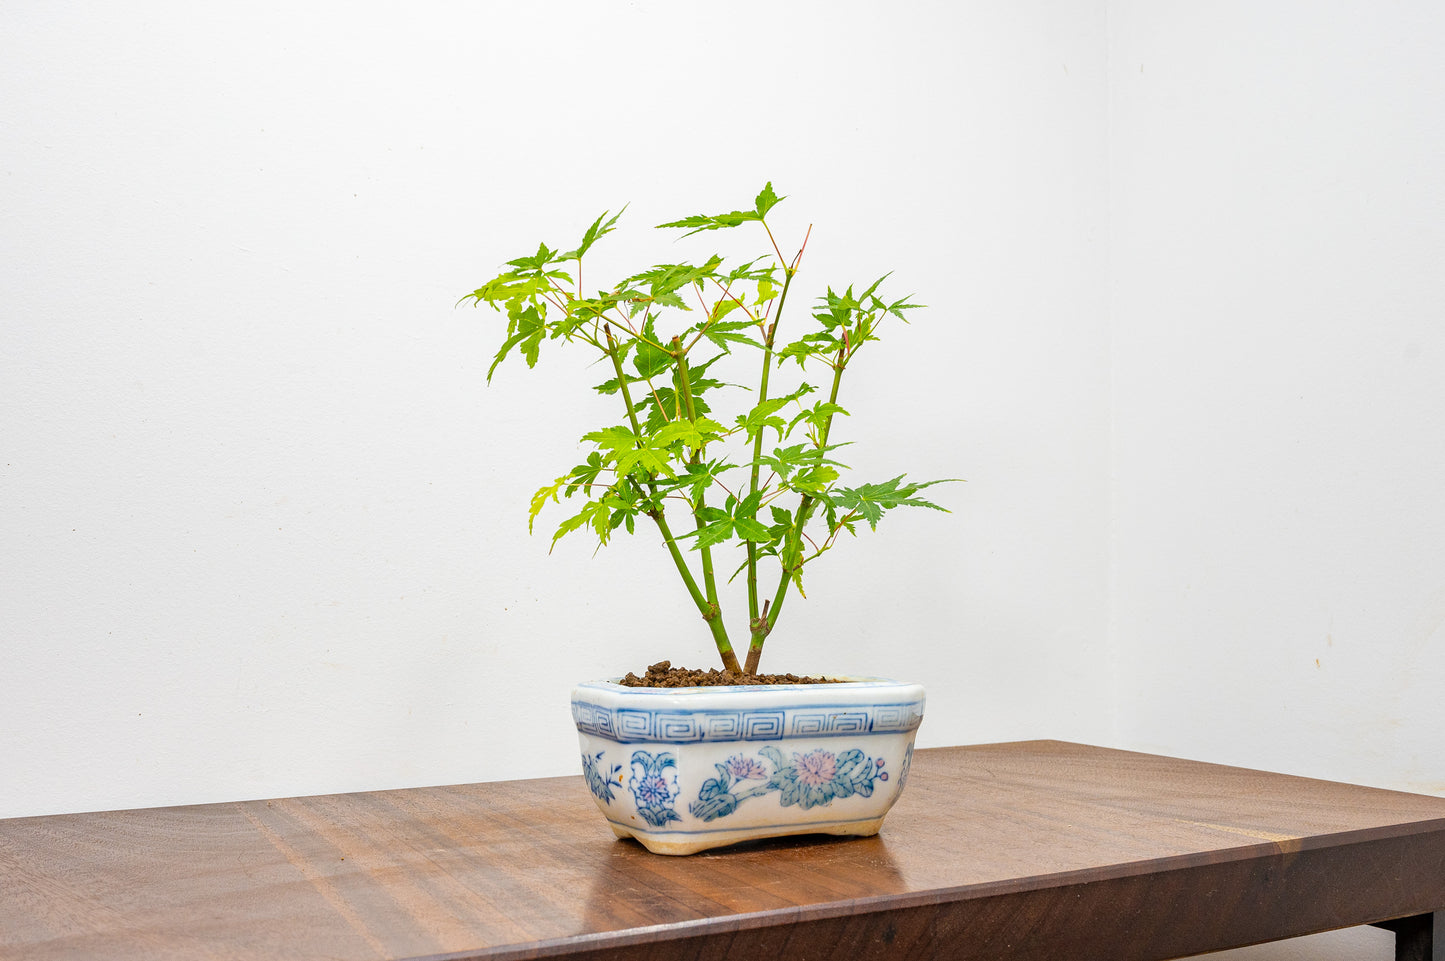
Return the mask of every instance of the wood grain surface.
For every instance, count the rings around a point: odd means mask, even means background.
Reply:
[[[907,790],[876,838],[767,841],[683,858],[659,857],[611,836],[580,777],[558,778],[0,821],[0,959],[31,961],[134,959],[521,959],[565,956],[591,959],[898,958],[911,959],[1164,959],[1445,908],[1445,800],[1072,744],[1043,741],[918,751]]]

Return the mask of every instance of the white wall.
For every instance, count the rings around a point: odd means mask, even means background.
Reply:
[[[121,9],[97,3],[11,5],[0,34],[0,158],[7,208],[0,230],[0,646],[0,816],[570,773],[576,756],[566,697],[573,681],[638,668],[659,657],[706,664],[714,655],[653,537],[591,551],[525,533],[530,492],[574,463],[580,434],[618,417],[593,398],[517,368],[482,386],[498,333],[494,319],[453,302],[538,239],[569,243],[600,209],[633,202],[613,262],[625,267],[673,256],[670,239],[646,226],[684,214],[747,203],[767,178],[790,196],[774,219],[791,245],[813,221],[803,294],[896,270],[896,285],[934,308],[884,343],[846,397],[862,478],[962,476],[970,483],[939,492],[955,514],[894,517],[815,576],[771,642],[772,667],[870,671],[930,681],[925,745],[1052,735],[1099,741],[1110,736],[1106,666],[1107,425],[1105,24],[1102,3],[824,4],[702,6],[671,3],[411,4],[402,18],[377,8],[256,3],[233,9],[147,0]],[[535,742],[518,735],[524,715],[541,726]]]
[[[1445,633],[1445,162],[1445,64],[1439,56],[1445,12],[1438,4],[1239,4],[1121,3],[1111,7],[1113,566],[1112,608],[1118,738],[1124,744],[1233,763],[1428,792],[1445,792]]]

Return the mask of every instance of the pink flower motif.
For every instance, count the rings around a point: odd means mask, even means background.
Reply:
[[[758,760],[740,755],[735,755],[728,758],[725,764],[726,769],[731,776],[738,780],[763,779],[767,778],[767,771]]]
[[[666,781],[661,776],[649,775],[640,781],[635,792],[639,805],[650,807],[665,807],[670,804],[673,796]]]
[[[820,786],[833,780],[836,774],[836,765],[835,754],[819,749],[803,755],[793,754],[799,782],[808,786]]]

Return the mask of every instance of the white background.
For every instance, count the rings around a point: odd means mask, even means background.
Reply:
[[[901,513],[821,561],[768,647],[772,669],[864,671],[929,683],[923,745],[1056,737],[1444,794],[1445,624],[1445,325],[1445,12],[1435,3],[972,2],[948,4],[589,3],[221,8],[150,0],[125,6],[16,2],[0,17],[0,646],[0,816],[563,774],[576,767],[567,692],[575,680],[637,669],[654,659],[710,664],[710,642],[652,534],[606,548],[526,534],[530,493],[575,463],[582,432],[619,420],[579,355],[483,375],[500,338],[496,316],[454,302],[540,240],[569,247],[599,211],[633,204],[588,276],[711,250],[648,228],[669,218],[746,206],[767,179],[789,197],[769,219],[789,253],[814,224],[794,303],[895,270],[891,288],[931,306],[879,344],[841,398],[855,415],[838,426],[861,478],[962,476],[968,483],[935,490],[953,514]],[[1388,937],[1369,930],[1239,953],[1259,958],[1389,957]]]

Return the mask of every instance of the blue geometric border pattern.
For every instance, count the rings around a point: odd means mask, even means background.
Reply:
[[[661,709],[612,708],[580,700],[572,702],[573,717],[580,731],[622,743],[683,743],[721,741],[768,741],[790,736],[827,737],[879,733],[905,733],[917,729],[921,723],[924,701],[863,706],[853,705],[826,706],[810,705],[803,709],[772,708],[749,711],[685,711]]]

